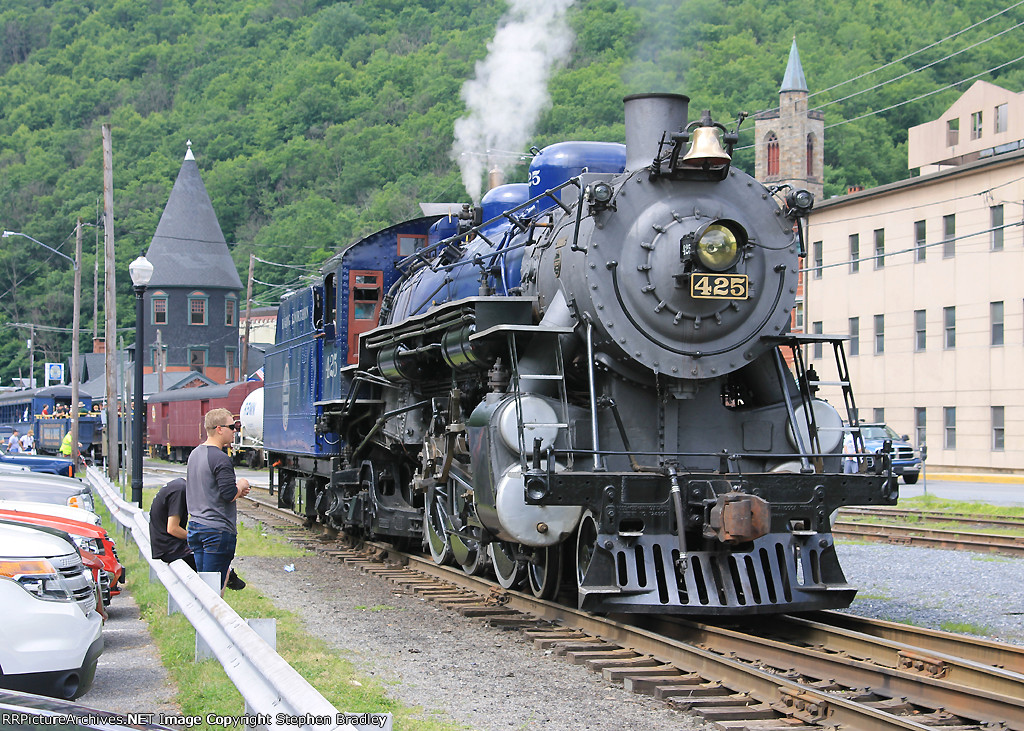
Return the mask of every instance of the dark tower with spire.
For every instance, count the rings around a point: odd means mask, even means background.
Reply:
[[[220,383],[238,380],[238,347],[239,295],[242,285],[188,141],[185,157],[147,252],[147,257],[154,266],[153,276],[145,295],[147,352],[145,356],[146,372],[155,372],[157,331],[165,348],[165,371],[195,370]]]
[[[823,145],[824,129],[823,114],[817,110],[808,111],[808,89],[794,37],[780,92],[780,107],[755,115],[755,177],[764,184],[787,183],[795,187],[809,189],[815,196],[816,202],[823,199]]]

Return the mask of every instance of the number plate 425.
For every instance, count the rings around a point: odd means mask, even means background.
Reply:
[[[707,299],[727,299],[738,300],[747,299],[749,295],[747,275],[736,274],[694,273],[691,276],[691,297]]]

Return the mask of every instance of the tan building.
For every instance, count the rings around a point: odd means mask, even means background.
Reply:
[[[861,420],[883,421],[928,448],[928,466],[969,470],[1024,470],[1024,220],[1024,96],[978,81],[938,119],[909,130],[909,167],[921,170],[921,176],[820,202],[811,214],[805,297],[807,331],[850,335],[847,352]],[[822,392],[835,405],[843,402],[836,388]],[[821,359],[813,347],[807,355],[813,364]]]

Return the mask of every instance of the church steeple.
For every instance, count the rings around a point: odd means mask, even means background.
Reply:
[[[796,42],[796,38],[794,37],[789,54],[788,63],[780,90],[780,93],[793,91],[808,92],[808,88],[802,67]]]
[[[788,184],[798,188],[807,188],[819,201],[823,196],[823,139],[824,131],[823,114],[816,110],[808,111],[809,92],[795,37],[792,42],[779,96],[779,107],[755,114],[755,178],[766,184]]]

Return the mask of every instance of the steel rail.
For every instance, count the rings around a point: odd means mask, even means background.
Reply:
[[[979,663],[1005,669],[1014,672],[1024,674],[1024,647],[996,642],[980,638],[958,635],[953,633],[832,611],[804,615],[811,619],[819,619],[830,626],[846,628],[858,632],[912,645],[923,651],[950,654]]]
[[[672,618],[671,624],[679,626],[681,639],[755,662],[808,675],[820,679],[828,679],[850,688],[869,688],[878,693],[907,699],[912,703],[992,724],[1002,723],[1006,728],[1024,730],[1024,678],[1006,679],[999,688],[1010,691],[1011,696],[985,689],[964,687],[953,681],[904,670],[880,666],[856,656],[841,656],[811,648],[797,647],[789,643],[755,636],[739,631]]]
[[[837,537],[896,543],[926,547],[970,550],[985,553],[995,553],[1012,556],[1024,556],[1024,536],[1011,536],[954,530],[942,530],[889,524],[859,523],[840,520],[833,525],[832,532]]]
[[[839,510],[839,517],[844,518],[862,516],[866,517],[897,518],[908,518],[919,519],[923,522],[954,523],[967,524],[1024,530],[1024,517],[1020,518],[977,514],[954,513],[931,510],[920,510],[892,507],[870,506],[872,507],[844,507]]]
[[[926,650],[902,639],[884,638],[829,623],[824,616],[818,621],[806,617],[785,616],[770,624],[765,634],[755,628],[751,634],[784,640],[787,644],[803,646],[831,654],[868,660],[883,667],[907,671],[921,676],[939,678],[961,686],[1012,697],[1024,696],[1024,674],[991,664],[965,658],[958,652],[940,652]]]

